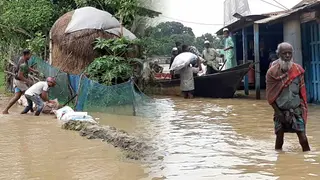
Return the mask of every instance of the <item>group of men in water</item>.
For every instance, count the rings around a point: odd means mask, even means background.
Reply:
[[[29,111],[34,112],[33,107],[33,103],[35,103],[37,107],[35,114],[35,116],[39,116],[42,111],[44,107],[44,102],[52,102],[48,96],[48,92],[50,88],[56,86],[56,81],[54,77],[49,77],[44,81],[40,81],[36,83],[29,79],[29,73],[32,72],[38,74],[39,72],[30,67],[28,63],[31,57],[31,52],[27,49],[23,51],[23,55],[21,56],[15,69],[15,77],[13,78],[14,96],[9,102],[8,104],[2,112],[4,114],[9,114],[9,109],[19,100],[22,95],[25,95],[28,104],[25,108],[20,114],[25,114],[29,112]]]

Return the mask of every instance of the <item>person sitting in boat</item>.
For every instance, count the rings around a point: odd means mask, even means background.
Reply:
[[[178,50],[178,54],[182,53],[182,43],[178,41],[176,42],[175,43],[176,47]]]
[[[196,67],[192,67],[191,63],[185,67],[178,71],[178,72],[180,75],[180,88],[182,92],[185,99],[189,99],[193,98],[194,90],[195,89],[194,82],[194,78],[193,74],[196,73],[197,73],[202,70],[200,57],[190,53],[190,62],[197,62],[198,66],[196,69]]]
[[[195,46],[182,45],[182,52],[190,52],[196,55],[197,56],[202,57],[202,55]]]
[[[178,48],[176,47],[174,47],[171,52],[171,56],[169,68],[170,69],[175,57],[179,54]]]
[[[48,77],[46,81],[42,81],[38,82],[30,87],[25,93],[25,96],[27,100],[28,104],[28,105],[21,113],[21,114],[25,114],[32,110],[33,106],[33,102],[37,105],[37,109],[35,113],[35,116],[39,116],[42,111],[44,107],[44,103],[43,101],[51,103],[51,102],[54,103],[56,102],[49,100],[48,94],[49,88],[53,87],[56,85],[56,81],[54,77]]]
[[[163,71],[163,67],[159,65],[158,61],[155,61],[152,65],[151,69],[154,70],[155,73],[162,73]]]
[[[172,49],[170,62],[169,69],[170,69],[175,58],[179,53],[179,51],[177,47],[175,47]],[[178,79],[179,77],[179,75],[178,74],[174,74],[173,71],[170,71],[171,76],[172,74],[172,79]]]
[[[275,53],[270,53],[269,58],[269,63],[270,61],[269,68],[272,66],[273,62],[275,62],[278,58],[277,54]]]
[[[202,56],[205,61],[204,64],[207,65],[207,69],[206,74],[213,74],[219,72],[219,63],[217,59],[220,55],[214,48],[212,48],[210,43],[207,39],[204,43],[204,47],[205,47],[202,53]]]

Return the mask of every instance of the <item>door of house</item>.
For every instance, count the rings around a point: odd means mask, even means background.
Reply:
[[[308,101],[314,103],[320,103],[320,26],[317,22],[313,21],[313,22],[306,23],[302,25],[303,41],[303,61],[304,67],[306,70],[305,78],[308,96]]]

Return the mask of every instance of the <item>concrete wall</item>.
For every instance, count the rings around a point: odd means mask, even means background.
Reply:
[[[295,62],[301,65],[302,65],[302,50],[301,31],[301,26],[299,17],[295,17],[284,21],[284,26],[283,31],[284,37],[284,41],[289,43],[293,45],[294,51],[294,58]]]

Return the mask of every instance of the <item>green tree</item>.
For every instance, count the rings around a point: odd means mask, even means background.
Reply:
[[[149,36],[155,38],[170,37],[171,35],[180,34],[187,34],[193,37],[195,37],[194,32],[193,34],[192,28],[184,26],[182,23],[173,21],[171,22],[163,22],[154,27],[148,27],[146,30],[146,36]]]
[[[207,39],[210,42],[212,47],[216,49],[220,49],[224,46],[220,46],[222,45],[221,40],[222,42],[222,37],[220,37],[210,34],[211,33],[206,33],[201,36],[196,38],[195,43],[195,45],[200,52],[203,51],[204,47],[204,43]]]

